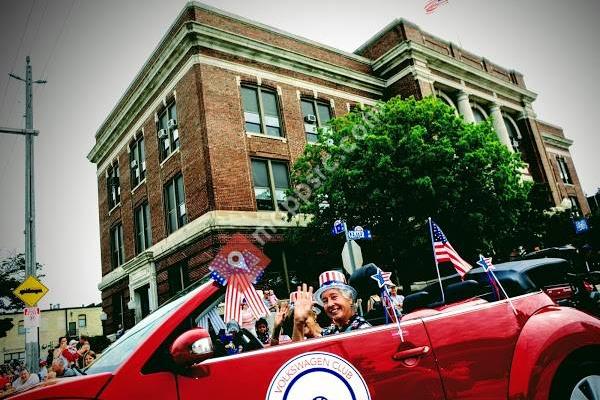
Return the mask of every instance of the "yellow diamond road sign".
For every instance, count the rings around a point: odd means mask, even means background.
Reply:
[[[30,274],[21,285],[18,286],[13,292],[16,296],[29,306],[31,307],[35,306],[40,299],[50,290],[43,285],[40,281]]]

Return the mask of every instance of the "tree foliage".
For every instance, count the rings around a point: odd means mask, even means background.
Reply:
[[[434,271],[429,230],[426,220],[429,216],[440,225],[456,249],[468,260],[473,260],[480,251],[485,254],[506,253],[514,239],[520,217],[527,208],[530,185],[522,181],[519,171],[522,166],[520,159],[499,142],[490,122],[466,124],[451,108],[434,98],[426,98],[422,100],[394,98],[368,109],[360,109],[331,121],[328,129],[319,134],[319,144],[309,146],[294,166],[292,176],[295,187],[294,195],[301,200],[299,210],[314,216],[307,229],[290,233],[292,241],[296,242],[303,259],[318,264],[339,263],[340,241],[331,239],[330,230],[335,219],[345,219],[350,227],[357,225],[370,228],[375,235],[373,242],[361,242],[365,260],[377,262],[400,273],[405,280],[423,277],[422,271]],[[309,252],[301,249],[308,249],[317,256],[311,260]]]
[[[19,253],[6,257],[0,261],[0,311],[11,311],[24,308],[24,303],[14,295],[13,291],[25,280],[25,256],[23,253]],[[36,263],[37,271],[41,271],[42,267],[41,263]]]

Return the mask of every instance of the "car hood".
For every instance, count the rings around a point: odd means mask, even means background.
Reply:
[[[55,398],[94,398],[98,396],[101,391],[112,377],[112,373],[107,372],[93,375],[86,375],[64,378],[56,378],[42,382],[26,390],[22,391],[14,392],[12,396],[9,395],[10,399],[27,399],[29,400]]]

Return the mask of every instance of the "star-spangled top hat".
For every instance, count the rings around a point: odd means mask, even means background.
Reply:
[[[356,289],[346,284],[346,279],[343,273],[338,271],[327,271],[322,273],[319,277],[319,281],[320,287],[315,291],[314,295],[314,299],[319,305],[323,305],[321,298],[321,296],[326,290],[333,289],[342,289],[346,290],[350,292],[352,296],[352,300],[356,302],[357,294]]]

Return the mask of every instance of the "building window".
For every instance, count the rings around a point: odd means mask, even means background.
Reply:
[[[169,297],[171,297],[181,290],[189,285],[189,279],[187,269],[187,263],[182,262],[170,267],[167,271],[168,277],[169,293]]]
[[[476,123],[480,123],[486,120],[487,116],[480,106],[479,106],[475,104],[471,107],[472,109],[473,115],[475,122]]]
[[[519,152],[519,142],[522,138],[517,126],[511,118],[507,116],[503,116],[503,120],[510,138],[511,144],[515,152]]]
[[[16,352],[14,353],[5,353],[4,356],[4,362],[7,363],[11,361],[12,360],[25,360],[25,352]]]
[[[578,217],[582,215],[578,200],[577,199],[575,196],[569,196],[569,200],[571,204],[571,212],[573,215]]]
[[[18,330],[18,335],[24,335],[26,332],[26,328],[24,326],[24,321],[22,320],[18,322],[18,327],[17,332]]]
[[[331,110],[329,104],[324,102],[319,102],[313,99],[301,99],[301,106],[303,115],[304,125],[307,141],[313,143],[318,142],[317,127],[324,127],[332,117]]]
[[[251,159],[252,171],[255,195],[258,210],[284,210],[283,205],[286,199],[286,191],[289,187],[289,177],[288,168],[286,163],[268,160],[258,159]]]
[[[178,175],[166,184],[164,188],[165,211],[167,230],[168,234],[172,233],[187,223],[187,216],[186,212],[184,188],[182,175]]]
[[[150,247],[152,241],[151,232],[151,227],[150,212],[148,203],[144,202],[143,204],[136,208],[134,212],[135,224],[135,232],[136,236],[135,241],[136,254],[138,254]]]
[[[244,111],[245,128],[248,133],[260,133],[278,137],[283,136],[281,126],[277,95],[274,91],[258,87],[242,86],[241,89]]]
[[[569,171],[567,163],[564,157],[557,157],[557,161],[559,169],[560,176],[562,181],[567,184],[572,184],[572,180]]]
[[[145,179],[146,170],[145,153],[144,142],[144,138],[145,137],[141,136],[133,142],[130,146],[130,168],[132,187],[135,187],[141,182]]]
[[[119,266],[123,263],[124,259],[124,252],[123,231],[122,224],[119,224],[110,229],[110,233],[111,255],[111,265],[113,269],[117,268]]]
[[[165,159],[180,146],[176,106],[175,102],[173,101],[161,112],[158,115],[158,128],[157,126],[158,134],[161,161]]]
[[[107,170],[106,177],[109,210],[113,209],[116,206],[120,203],[120,179],[119,168],[117,163],[116,163],[109,166]]]
[[[85,314],[80,314],[78,317],[78,326],[79,328],[83,328],[87,326],[87,319]]]
[[[112,319],[115,329],[118,329],[118,325],[122,325],[120,326],[125,328],[123,316],[124,304],[124,300],[123,295],[119,293],[112,296]]]

